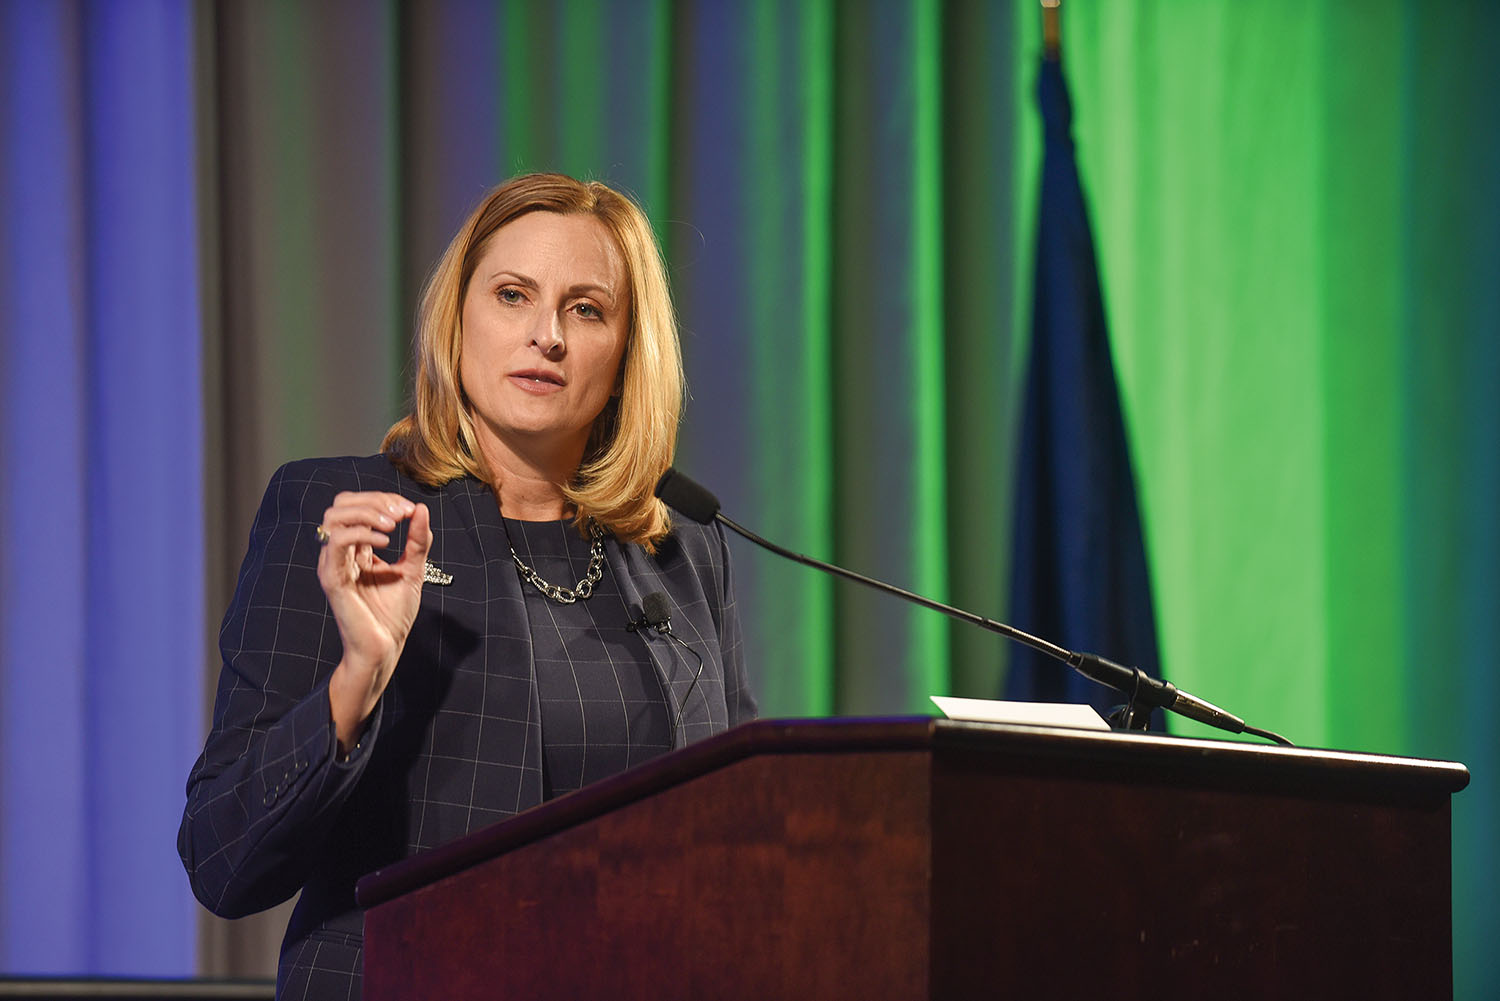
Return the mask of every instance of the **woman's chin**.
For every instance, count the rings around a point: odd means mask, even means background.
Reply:
[[[529,464],[551,466],[561,463],[575,466],[580,462],[589,437],[591,426],[578,427],[545,419],[526,419],[520,415],[502,424],[480,421],[481,448],[492,460],[497,457],[492,454],[497,449],[527,460]]]

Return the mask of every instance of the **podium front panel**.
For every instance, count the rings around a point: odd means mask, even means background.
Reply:
[[[365,999],[621,998],[746,1000],[793,997],[829,999],[920,998],[928,991],[929,755],[908,753],[780,755],[744,760],[504,855],[382,905],[367,916]]]
[[[819,720],[751,723],[361,880],[358,894],[366,912],[365,997],[377,1001],[418,998],[862,999],[1095,996],[1166,999],[1294,997],[1439,998],[1452,996],[1449,798],[1468,782],[1467,770],[1454,763],[1201,741],[910,720]]]

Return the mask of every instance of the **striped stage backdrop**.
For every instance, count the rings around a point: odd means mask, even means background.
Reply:
[[[414,301],[426,268],[485,187],[520,170],[557,169],[612,181],[640,197],[669,255],[692,385],[679,465],[719,493],[730,516],[788,545],[997,617],[1007,609],[1016,436],[1028,343],[1039,127],[1033,97],[1041,18],[1033,3],[971,0],[411,0],[0,0],[0,406],[0,972],[171,976],[268,971],[276,922],[204,923],[174,856],[183,782],[203,732],[217,626],[261,489],[276,464],[298,455],[371,452],[404,401]],[[1110,3],[1068,0],[1062,46],[1141,505],[1165,677],[1301,744],[1465,760],[1476,780],[1455,802],[1455,963],[1459,997],[1500,995],[1496,706],[1500,687],[1500,139],[1491,105],[1500,85],[1500,6],[1474,0],[1292,0]],[[926,712],[928,693],[997,696],[1008,660],[1001,642],[736,549],[755,679],[767,715]]]

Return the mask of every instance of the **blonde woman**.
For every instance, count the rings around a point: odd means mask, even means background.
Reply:
[[[756,707],[746,684],[727,552],[720,529],[673,523],[652,488],[672,460],[683,393],[680,347],[660,254],[641,209],[608,186],[539,173],[518,177],[492,191],[468,219],[438,263],[424,294],[416,343],[415,407],[389,431],[378,456],[295,461],[276,472],[262,502],[221,637],[223,659],[212,729],[190,779],[178,846],[197,897],[213,912],[231,918],[267,908],[303,891],[282,947],[278,997],[358,997],[362,922],[352,891],[359,876],[753,717]],[[675,632],[702,658],[702,664],[656,631],[625,628],[664,594]]]

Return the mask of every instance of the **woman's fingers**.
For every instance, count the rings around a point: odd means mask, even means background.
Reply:
[[[336,496],[333,504],[324,513],[323,525],[331,533],[339,525],[364,525],[387,531],[393,530],[397,523],[412,515],[416,505],[398,495],[375,492],[343,492]]]
[[[335,563],[348,559],[350,547],[364,547],[354,554],[355,564],[362,569],[370,567],[377,561],[370,550],[390,546],[390,535],[400,522],[416,512],[418,505],[398,495],[378,492],[342,492],[336,496],[334,504],[327,509],[319,526],[319,539],[326,549],[332,549]]]
[[[402,557],[402,561],[410,561],[419,566],[424,563],[432,541],[429,510],[425,504],[416,504],[411,517],[411,522],[408,529],[405,549]]]
[[[328,530],[329,539],[326,545],[337,548],[345,548],[361,545],[384,548],[390,544],[390,536],[385,532],[363,525],[337,525]]]
[[[329,695],[342,745],[366,717],[389,680],[418,610],[423,580],[423,563],[432,539],[428,508],[394,494],[378,492],[347,492],[337,495],[318,526],[328,535],[319,557],[318,575],[333,611],[343,645],[343,657],[330,682]],[[389,546],[395,528],[409,518],[404,550],[396,563],[388,563],[375,553]]]
[[[416,548],[422,555],[416,562],[416,576],[420,579],[421,567],[431,536],[426,508],[396,494],[372,492],[340,492],[326,511],[319,526],[322,549],[318,563],[319,578],[328,593],[355,585],[413,576],[412,568],[404,558],[389,564],[375,553],[390,546],[391,536],[400,521],[421,512],[421,524],[416,531]],[[413,535],[408,529],[407,551],[413,550]]]
[[[376,491],[343,491],[335,495],[333,506],[376,504],[383,507],[394,516],[408,517],[417,504],[399,494]]]

